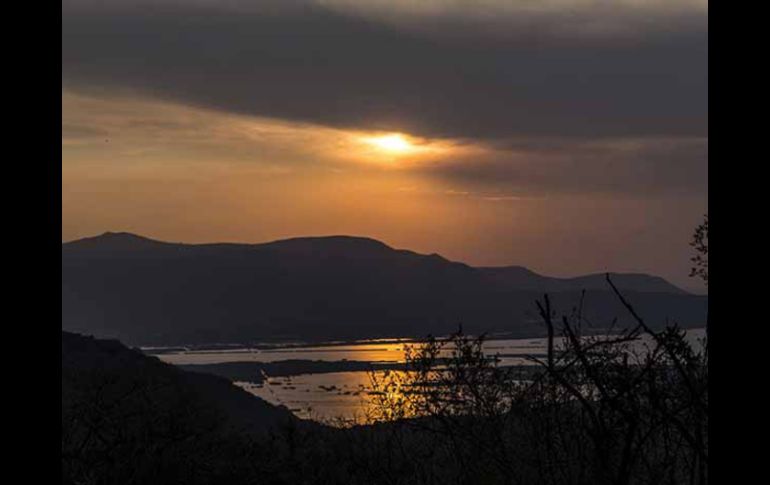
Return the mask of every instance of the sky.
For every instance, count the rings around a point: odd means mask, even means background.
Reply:
[[[565,276],[607,271],[655,273],[691,291],[706,291],[689,275],[692,232],[708,209],[708,9],[706,0],[425,0],[418,2],[403,0],[62,0],[62,241],[113,231],[128,231],[163,240],[191,242],[262,242],[289,237],[343,234],[373,237],[395,247],[430,253],[475,265],[521,265],[546,275]]]

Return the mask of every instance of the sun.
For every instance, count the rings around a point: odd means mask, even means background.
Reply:
[[[413,151],[416,146],[405,137],[406,136],[396,133],[372,137],[371,137],[366,140],[371,146],[388,153],[395,154],[404,154]]]
[[[396,168],[412,167],[417,164],[429,162],[448,154],[457,152],[457,148],[451,140],[441,139],[429,139],[400,132],[381,132],[364,132],[352,133],[351,137],[350,153],[368,163],[374,163]]]

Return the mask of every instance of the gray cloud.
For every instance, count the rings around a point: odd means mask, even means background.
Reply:
[[[647,28],[643,11],[633,25],[635,36],[614,35],[618,24],[601,35],[569,35],[568,16],[538,14],[536,23],[514,11],[507,25],[484,30],[484,22],[464,22],[458,17],[437,19],[438,28],[414,29],[370,16],[299,0],[253,4],[237,2],[118,2],[104,6],[94,2],[69,0],[62,4],[62,83],[67,90],[124,90],[226,111],[353,128],[397,130],[425,136],[470,138],[498,142],[514,137],[707,137],[707,34],[704,10],[683,11],[669,17],[651,16],[657,22]],[[591,17],[601,27],[602,19],[597,10],[586,10],[581,18]]]
[[[592,193],[646,195],[693,195],[706,193],[708,182],[708,140],[702,138],[676,139],[648,139],[584,141],[571,139],[545,140],[528,140],[503,144],[503,149],[491,155],[466,159],[456,159],[447,163],[426,167],[426,173],[464,187],[496,187],[500,190],[521,194],[568,193]]]

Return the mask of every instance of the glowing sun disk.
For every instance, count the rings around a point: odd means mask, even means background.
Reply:
[[[367,140],[369,144],[383,151],[396,154],[405,153],[413,149],[414,145],[406,138],[402,135],[398,134],[389,134],[380,136],[372,137]]]

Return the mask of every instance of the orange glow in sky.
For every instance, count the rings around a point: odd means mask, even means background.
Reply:
[[[589,181],[570,156],[565,163],[551,150],[503,149],[483,141],[433,137],[399,131],[378,131],[331,127],[229,113],[128,95],[94,96],[62,90],[62,241],[114,231],[127,231],[162,240],[192,242],[260,242],[298,236],[345,235],[373,237],[390,245],[477,265],[525,265],[545,274],[570,275],[594,272],[608,268],[619,271],[662,273],[685,284],[689,281],[690,227],[682,227],[681,220],[698,220],[705,203],[701,195],[672,198],[664,195],[650,200],[601,192],[572,192],[561,188],[567,175]],[[587,151],[604,156],[635,151],[630,141],[608,151],[593,146]],[[499,166],[503,159],[511,169],[499,180],[485,172]],[[563,234],[580,234],[584,244],[571,244]],[[672,252],[668,234],[678,234],[676,250]],[[585,223],[585,214],[591,214],[591,224]],[[673,202],[680,212],[672,215]]]

